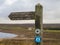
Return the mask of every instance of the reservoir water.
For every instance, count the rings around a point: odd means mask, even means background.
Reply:
[[[0,32],[0,38],[13,38],[17,36],[19,35],[8,33],[6,33]]]

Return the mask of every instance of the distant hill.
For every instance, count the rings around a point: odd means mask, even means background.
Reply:
[[[0,27],[5,27],[3,26],[11,27],[15,27],[13,26],[18,27],[34,27],[36,25],[32,24],[0,24]],[[54,30],[60,30],[60,24],[43,24],[43,29],[47,29]]]

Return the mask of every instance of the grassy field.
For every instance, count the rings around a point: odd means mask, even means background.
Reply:
[[[44,30],[47,32],[60,32],[60,30]]]
[[[1,24],[0,26],[0,30],[29,30],[27,29],[31,27],[26,27],[16,26],[12,25],[14,26],[10,25],[12,26],[6,25],[8,26],[4,25],[2,26]],[[45,30],[43,31],[50,32],[60,32],[60,30]],[[33,27],[32,27],[33,29],[35,28]]]
[[[35,44],[34,39],[28,39],[30,38],[24,39],[20,39],[22,38],[18,39],[14,38],[16,39],[5,39],[1,41],[0,40],[0,45],[36,45],[36,42]],[[58,40],[43,40],[43,45],[60,45],[60,41]]]
[[[25,27],[21,27],[17,26],[18,27],[12,27],[4,26],[2,27],[1,25],[0,29],[5,30],[20,30],[24,28],[25,31]]]
[[[34,30],[35,30],[34,27],[28,27],[30,26],[25,27],[27,26],[14,25],[0,25],[0,32],[4,32],[11,33],[19,35],[19,36],[12,39],[4,39],[0,40],[0,45],[35,45],[34,39],[30,39],[33,38],[34,38],[35,35]],[[44,30],[43,33],[43,45],[60,45],[60,30]],[[23,36],[22,37],[22,35],[23,35]],[[55,39],[57,40],[54,40]]]

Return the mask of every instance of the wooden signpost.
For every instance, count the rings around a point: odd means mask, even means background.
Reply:
[[[43,8],[41,4],[40,6],[39,2],[35,7],[35,12],[21,12],[11,13],[8,17],[12,20],[26,20],[35,19],[35,39],[36,45],[43,45],[42,42],[42,37],[43,33],[42,32],[43,28],[42,19],[43,21],[42,16]]]

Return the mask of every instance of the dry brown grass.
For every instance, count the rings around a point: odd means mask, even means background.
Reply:
[[[0,45],[36,45],[34,41],[34,38],[19,38],[21,39],[17,38],[12,38],[14,39],[5,39],[0,42]],[[45,38],[47,39],[43,39],[43,45],[60,45],[60,40],[56,40],[52,39],[52,40]]]
[[[28,30],[28,27],[26,28],[24,27],[24,28],[23,27],[15,27],[13,26],[13,27],[8,27],[8,26],[2,27],[1,25],[0,29],[2,29],[2,30],[0,30],[0,31],[2,31],[2,32],[14,33],[14,34],[17,34],[20,35],[20,36],[17,37],[13,39],[0,39],[0,45],[37,45],[35,44],[34,39],[30,39],[34,37],[35,33],[34,33],[34,30]],[[60,31],[49,31],[50,30],[46,31],[43,33],[43,38],[45,38],[45,39],[43,39],[43,45],[60,45]],[[24,36],[21,36],[21,35],[24,35]],[[21,37],[23,37],[21,38]],[[8,28],[7,27],[8,27]],[[10,30],[10,31],[9,30]],[[19,38],[18,38],[19,37]],[[56,40],[55,39],[56,39]],[[57,40],[58,39],[58,40]]]
[[[34,41],[33,40],[29,40],[23,39],[24,40],[18,39],[4,39],[0,44],[1,45],[33,45],[34,43]]]

